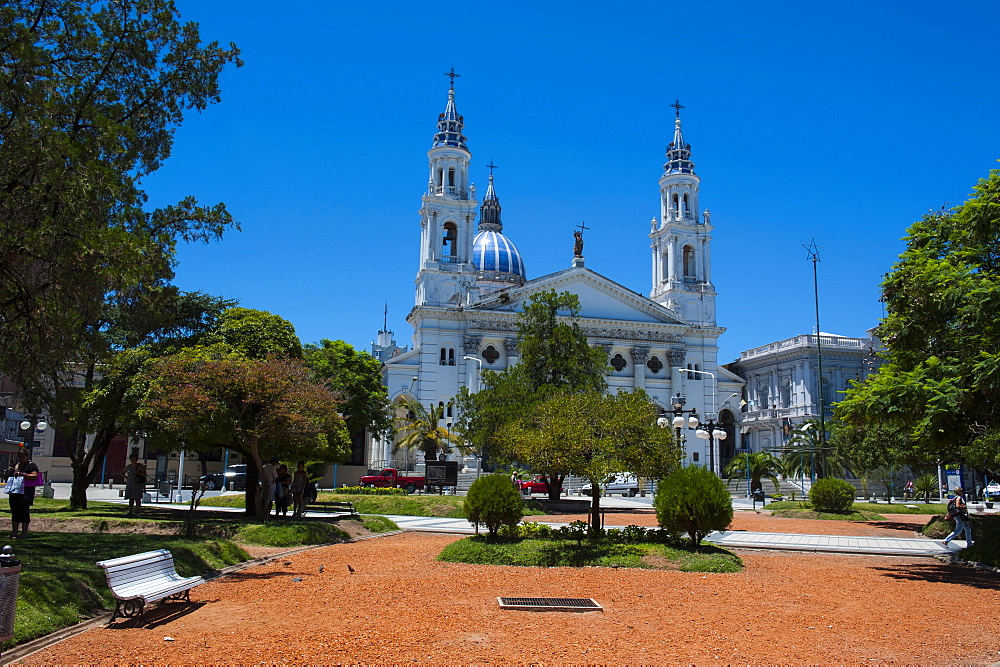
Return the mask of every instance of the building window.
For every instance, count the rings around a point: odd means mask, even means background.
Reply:
[[[697,452],[693,452],[692,454],[692,458],[693,462],[698,462],[699,460],[699,453]]]
[[[440,348],[440,358],[439,365],[447,365],[447,348]]]
[[[685,193],[683,196],[683,210],[685,214],[689,212],[688,195]]]
[[[454,188],[455,184],[455,168],[449,168],[448,173],[448,185]]]
[[[455,366],[456,364],[456,359],[455,352],[454,348],[450,348],[448,356],[448,365]]]
[[[447,222],[444,226],[444,234],[442,243],[446,250],[445,251],[446,256],[455,257],[457,249],[457,226],[452,222]]]
[[[610,363],[617,372],[621,372],[627,365],[627,361],[625,359],[620,353],[617,353],[611,358]]]
[[[654,374],[658,374],[664,367],[663,363],[658,357],[654,355],[648,360],[646,365],[650,371]]]
[[[481,356],[486,360],[487,364],[491,365],[495,363],[501,356],[499,352],[493,345],[489,345],[481,352]]]
[[[449,365],[453,366],[456,365],[455,349],[442,347],[440,350],[440,358],[439,365]]]
[[[684,246],[683,251],[683,273],[684,277],[695,277],[695,264],[694,249],[690,246]]]

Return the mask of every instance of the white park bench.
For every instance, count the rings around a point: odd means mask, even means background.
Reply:
[[[110,590],[116,599],[116,607],[109,624],[119,616],[132,617],[142,614],[147,603],[170,600],[181,600],[190,602],[189,590],[205,581],[201,576],[182,578],[175,571],[171,554],[166,548],[98,562],[97,565],[104,569]]]

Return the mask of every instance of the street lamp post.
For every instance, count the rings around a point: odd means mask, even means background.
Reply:
[[[727,438],[727,434],[716,421],[717,417],[712,417],[709,421],[696,431],[696,437],[709,440],[710,469],[718,475],[721,473],[717,468],[718,456],[717,458],[716,444]]]
[[[678,442],[683,445],[684,441],[682,434],[682,430],[686,424],[690,429],[694,429],[698,427],[699,421],[697,414],[697,410],[693,408],[685,410],[686,399],[678,393],[672,400],[672,405],[673,409],[664,411],[674,415],[673,419],[669,421],[667,417],[660,417],[657,421],[658,426],[664,428],[671,424],[676,430]],[[687,419],[683,418],[685,413],[690,415]]]
[[[24,434],[25,441],[24,446],[31,450],[33,443],[33,437],[36,430],[40,431],[44,431],[48,426],[47,422],[42,419],[37,415],[26,415],[19,425],[20,429]]]

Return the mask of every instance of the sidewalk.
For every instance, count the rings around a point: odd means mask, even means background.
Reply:
[[[741,531],[723,531],[710,534],[705,540],[721,547],[857,554],[869,554],[922,557],[933,557],[955,553],[966,546],[964,541],[954,540],[947,548],[939,541],[922,538],[869,537],[772,533]],[[465,519],[385,515],[403,530],[465,534],[475,534],[475,528]],[[641,498],[605,497],[601,502],[605,508],[650,509],[652,497]],[[90,500],[110,502],[128,502],[119,496],[119,488],[90,487],[87,494]],[[68,498],[70,484],[54,482],[55,498]],[[733,498],[735,510],[750,510],[750,500]],[[306,513],[313,517],[333,518],[341,515],[310,510]],[[203,507],[205,511],[242,512],[241,508]],[[556,522],[541,522],[554,528],[569,524]],[[150,503],[150,506],[172,505],[168,502]],[[625,526],[607,525],[606,528],[622,528]],[[205,495],[221,495],[221,492],[209,492]],[[186,504],[172,504],[178,508],[185,508]]]

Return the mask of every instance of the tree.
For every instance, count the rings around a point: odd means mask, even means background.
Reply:
[[[534,294],[518,318],[520,364],[502,373],[484,370],[481,377],[482,389],[475,394],[461,390],[457,398],[458,414],[456,429],[469,443],[472,450],[499,463],[522,464],[507,438],[501,435],[507,424],[527,420],[534,407],[557,393],[600,392],[606,390],[607,359],[603,349],[591,347],[578,324],[579,300],[573,293],[550,291]],[[548,475],[550,499],[559,499],[564,475],[548,470],[538,470]]]
[[[622,392],[612,395],[598,391],[576,392],[563,390],[537,405],[528,418],[508,423],[501,432],[518,459],[544,473],[549,479],[562,481],[569,474],[587,478],[595,489],[591,502],[591,527],[600,528],[600,493],[595,490],[612,474],[627,471],[635,472],[635,468],[665,470],[677,468],[683,455],[670,430],[656,426],[658,412],[643,391]]]
[[[728,477],[730,485],[749,476],[750,485],[747,491],[752,494],[755,489],[763,489],[762,479],[767,478],[772,482],[775,493],[779,490],[778,476],[782,474],[783,470],[782,462],[770,452],[762,451],[750,453],[744,452],[737,453],[722,472]]]
[[[409,414],[398,428],[400,436],[397,447],[405,449],[422,451],[426,460],[437,460],[438,454],[447,454],[452,444],[460,446],[465,445],[460,436],[439,425],[440,421],[443,417],[444,407],[431,405],[428,409],[415,400],[406,400],[403,404]]]
[[[732,501],[725,485],[711,470],[697,466],[686,466],[680,468],[660,482],[654,502],[657,514],[659,526],[673,533],[688,533],[692,546],[699,547],[702,540],[711,532],[727,529],[732,522],[733,514]]]
[[[523,516],[524,505],[519,492],[506,475],[494,474],[478,478],[470,487],[463,505],[463,511],[467,519],[476,526],[477,535],[480,523],[487,527],[490,537],[495,537],[502,525],[516,526]]]
[[[196,451],[222,446],[231,448],[250,457],[258,471],[266,455],[295,459],[339,460],[349,453],[349,438],[343,421],[337,415],[340,401],[328,388],[316,382],[303,362],[293,359],[254,360],[232,354],[216,358],[189,352],[152,360],[144,376],[144,389],[140,414],[158,426],[152,440],[167,443],[172,450],[183,440],[185,447]],[[263,496],[258,488],[252,503],[247,502],[247,513],[263,517]],[[248,478],[248,497],[253,492]]]
[[[177,241],[213,241],[236,224],[223,205],[201,206],[192,198],[149,212],[140,181],[157,169],[170,154],[173,134],[188,110],[203,110],[219,99],[218,76],[228,63],[240,64],[238,48],[201,43],[196,23],[179,24],[172,0],[117,0],[87,4],[72,0],[10,0],[0,7],[0,264],[0,308],[4,321],[4,335],[0,337],[0,372],[27,389],[45,385],[51,375],[84,357],[89,333],[100,320],[109,294],[123,294],[136,285],[164,278],[172,269]]]
[[[265,359],[273,357],[284,357],[299,358],[303,356],[302,346],[292,323],[270,312],[239,307],[226,309],[218,319],[218,324],[206,341],[208,345],[217,345],[251,359]]]
[[[864,382],[851,388],[837,407],[836,416],[858,427],[878,424],[904,432],[907,463],[922,465],[963,460],[993,477],[1000,477],[1000,423],[997,410],[1000,393],[1000,324],[994,315],[1000,302],[1000,171],[995,170],[975,186],[972,197],[960,206],[931,213],[907,229],[906,249],[881,286],[887,314],[876,332],[886,348],[882,355],[886,363]]]
[[[391,411],[386,388],[382,383],[380,362],[368,353],[356,350],[343,340],[333,341],[324,339],[317,344],[305,345],[304,356],[306,363],[319,381],[323,382],[341,398],[345,424],[353,437],[367,430],[377,437],[388,435],[392,428]]]

